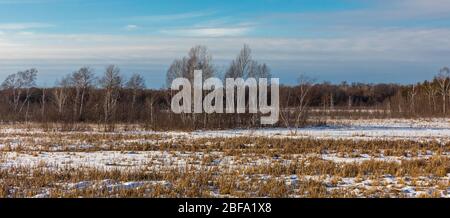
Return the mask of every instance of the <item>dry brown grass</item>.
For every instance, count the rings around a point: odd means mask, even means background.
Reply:
[[[132,134],[125,132],[98,132],[95,125],[82,125],[74,132],[64,132],[57,126],[46,126],[47,132],[37,132],[32,125],[29,132],[7,133],[0,133],[0,144],[5,144],[0,151],[0,197],[206,197],[408,197],[408,193],[401,189],[410,186],[420,193],[415,197],[440,197],[448,194],[450,167],[450,143],[444,144],[434,141],[425,142],[376,140],[370,141],[300,139],[249,137],[189,139],[183,138],[170,138],[157,134]],[[51,162],[43,161],[36,166],[8,166],[4,163],[15,161],[7,153],[26,154],[38,158],[45,152],[100,152],[102,151],[133,152],[142,151],[163,151],[184,161],[182,167],[176,166],[176,159],[168,159],[170,165],[157,167],[152,161],[158,161],[157,157],[148,157],[148,163],[135,169],[118,165],[109,169],[53,166]],[[358,160],[357,162],[342,162],[325,159],[324,156]],[[125,187],[126,182],[140,182],[138,186]],[[73,187],[79,183],[87,183],[82,187]],[[364,160],[363,155],[371,156]]]

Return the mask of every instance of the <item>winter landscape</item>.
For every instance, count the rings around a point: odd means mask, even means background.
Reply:
[[[347,0],[343,1],[325,0],[233,0],[221,1],[199,0],[0,0],[0,198],[321,198],[450,198],[450,27],[450,0]]]
[[[386,119],[382,120],[335,120],[331,126],[301,129],[289,129],[285,128],[211,131],[171,132],[147,131],[135,126],[107,133],[100,130],[97,125],[82,125],[79,131],[59,131],[58,125],[50,125],[44,129],[38,125],[3,125],[0,131],[1,141],[0,173],[2,180],[0,192],[2,197],[450,197],[450,119]]]

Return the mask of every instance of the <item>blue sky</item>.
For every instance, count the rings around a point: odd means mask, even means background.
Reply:
[[[36,67],[40,70],[39,85],[53,85],[56,79],[85,65],[92,66],[99,75],[107,64],[118,64],[125,76],[135,72],[145,75],[148,87],[157,88],[164,86],[165,73],[172,60],[186,54],[190,47],[200,44],[208,46],[212,54],[218,71],[223,71],[245,42],[250,45],[255,59],[269,64],[275,77],[280,77],[282,83],[292,84],[299,74],[305,74],[318,80],[338,83],[345,80],[352,82],[390,82],[411,83],[431,78],[443,66],[449,65],[450,43],[450,0],[280,0],[231,0],[223,1],[201,0],[170,0],[160,1],[138,0],[0,0],[0,81],[8,75],[24,68]]]

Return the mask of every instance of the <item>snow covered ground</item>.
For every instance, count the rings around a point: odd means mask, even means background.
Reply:
[[[198,131],[190,133],[170,133],[175,135],[179,135],[187,137],[200,138],[233,137],[245,136],[258,137],[294,138],[334,139],[375,140],[408,140],[421,141],[434,140],[442,142],[446,142],[450,140],[450,128],[433,128],[411,127],[384,127],[362,126],[358,127],[352,126],[348,127],[344,126],[340,127],[334,126],[329,127],[318,127],[295,129],[287,129],[283,128],[250,130],[234,130],[212,131]]]
[[[276,128],[217,130],[187,132],[171,131],[119,130],[115,132],[103,132],[94,125],[91,131],[60,132],[56,130],[44,131],[38,127],[25,127],[6,125],[0,127],[0,170],[7,172],[23,169],[41,169],[52,172],[95,170],[111,172],[131,172],[135,171],[156,172],[165,172],[182,171],[188,169],[200,172],[212,170],[219,181],[208,182],[211,196],[218,197],[237,197],[236,193],[224,193],[216,183],[223,180],[223,175],[229,175],[249,187],[260,186],[275,181],[282,181],[289,189],[289,197],[300,197],[311,196],[304,192],[304,184],[310,185],[312,180],[329,192],[338,191],[342,197],[346,192],[354,196],[365,197],[369,196],[416,197],[431,196],[450,197],[450,166],[446,166],[450,157],[450,119],[424,119],[418,120],[396,119],[386,120],[329,120],[327,126],[302,128],[298,129]],[[239,138],[249,138],[258,137],[264,140],[284,138],[301,144],[303,139],[327,140],[344,139],[359,142],[375,141],[379,143],[405,141],[419,142],[423,144],[412,144],[413,148],[403,147],[379,150],[368,147],[364,149],[353,148],[348,150],[344,144],[339,150],[317,150],[307,146],[296,153],[283,152],[283,147],[272,148],[258,147],[253,143],[246,142],[242,148],[227,148],[224,141]],[[72,190],[100,189],[108,191],[119,189],[136,190],[145,187],[145,190],[151,190],[156,186],[170,187],[177,186],[177,181],[164,179],[152,180],[145,179],[141,180],[134,178],[113,181],[111,179],[55,181],[47,187],[35,187],[32,192],[24,188],[23,193],[33,193],[33,197],[42,197],[55,196],[48,190],[57,189],[57,194]],[[411,168],[412,175],[396,170],[402,175],[381,174],[358,175],[358,177],[338,176],[329,173],[317,175],[306,170],[311,162],[315,162],[321,170],[334,172],[329,167],[339,171],[344,167],[351,169],[370,162],[369,170],[384,166],[393,168],[405,165]],[[181,144],[201,143],[212,146],[193,149],[176,148]],[[287,168],[299,165],[306,169],[291,175],[285,173],[298,170]],[[0,178],[0,185],[11,184],[4,178]],[[21,190],[20,184],[15,184],[14,193]],[[432,148],[425,147],[430,143],[434,143]],[[420,168],[427,168],[425,174]],[[424,166],[432,162],[432,166]],[[279,169],[272,172],[272,168]]]
[[[424,119],[420,120],[402,119],[388,119],[386,120],[333,120],[327,121],[328,125],[320,127],[311,127],[295,129],[283,128],[244,129],[234,130],[210,131],[197,131],[190,133],[181,133],[177,132],[163,133],[162,134],[186,137],[191,138],[202,138],[229,137],[250,136],[254,137],[301,138],[328,139],[343,139],[366,140],[403,140],[424,141],[435,140],[441,142],[446,142],[450,141],[450,119]]]
[[[328,120],[326,126],[299,128],[272,128],[250,129],[214,130],[186,132],[172,131],[165,132],[161,131],[149,131],[139,130],[127,131],[119,130],[113,133],[102,133],[105,134],[157,135],[163,136],[166,138],[189,138],[193,139],[204,138],[231,137],[247,136],[256,137],[273,137],[330,139],[380,140],[403,140],[424,141],[435,140],[441,142],[446,142],[450,141],[450,119],[443,119],[434,118],[432,119],[382,119],[360,120]],[[30,129],[24,128],[7,127],[0,127],[0,134],[28,134],[43,133],[39,128]],[[93,134],[98,133],[98,130],[81,132],[77,131],[71,132],[65,132],[65,134]]]
[[[189,152],[145,151],[130,151],[126,152],[118,151],[98,151],[96,152],[41,152],[37,153],[17,152],[4,152],[3,156],[4,160],[0,165],[0,168],[21,167],[28,167],[32,168],[41,167],[53,170],[57,170],[75,168],[93,168],[105,170],[130,170],[139,169],[164,170],[177,168],[182,169],[188,166],[202,168],[202,158],[209,155],[204,152]],[[366,154],[361,154],[356,156],[341,156],[335,153],[327,154],[310,154],[294,155],[296,161],[306,160],[314,157],[329,161],[336,163],[360,163],[371,160],[373,161],[394,162],[399,163],[405,160],[426,160],[433,157],[432,153],[416,156],[418,157],[392,156],[387,156],[377,157]],[[220,157],[214,161],[214,166],[232,168],[236,168],[248,166],[269,165],[276,160],[272,157],[262,156],[249,156],[244,163],[234,156],[229,156],[221,152],[213,152],[214,156]],[[450,153],[442,153],[446,156],[450,156]],[[286,163],[291,162],[288,159]]]

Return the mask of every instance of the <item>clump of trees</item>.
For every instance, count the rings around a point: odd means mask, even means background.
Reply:
[[[251,50],[248,45],[244,45],[237,57],[230,64],[227,71],[226,70],[225,78],[242,78],[246,79],[250,77],[258,79],[259,78],[270,78],[271,76],[270,69],[265,63],[261,64],[256,61],[252,59]]]
[[[38,70],[33,68],[8,75],[1,85],[0,98],[0,119],[4,122],[49,122],[72,123],[84,122],[104,124],[106,129],[113,130],[116,123],[138,123],[150,129],[179,129],[255,127],[259,126],[260,114],[173,114],[170,109],[171,98],[175,93],[168,88],[157,90],[147,89],[142,75],[136,73],[126,79],[118,66],[109,65],[97,76],[92,68],[84,67],[64,76],[49,88],[37,87],[36,82]],[[409,85],[391,84],[379,84],[349,83],[333,84],[326,82],[318,83],[313,79],[299,74],[297,85],[280,87],[280,99],[281,111],[278,126],[287,127],[298,127],[310,124],[311,120],[320,120],[332,117],[449,117],[450,95],[450,69],[444,66],[432,80]],[[212,56],[206,46],[196,46],[190,49],[186,56],[173,61],[166,73],[166,81],[169,86],[175,78],[183,77],[193,81],[194,70],[202,70],[204,80],[211,77],[236,78],[271,78],[270,67],[253,59],[251,48],[246,44],[222,73],[214,64]]]
[[[187,78],[192,84],[194,79],[194,70],[202,70],[202,76],[203,80],[213,77],[216,73],[215,69],[212,63],[212,57],[208,51],[207,47],[198,45],[190,49],[188,56],[184,57],[181,59],[177,59],[173,61],[168,70],[166,76],[166,83],[169,88],[173,80],[180,77]]]
[[[14,74],[8,75],[4,82],[2,84],[2,89],[11,91],[12,98],[8,98],[8,102],[11,107],[14,113],[21,113],[26,104],[25,120],[28,120],[28,115],[30,103],[31,91],[32,87],[36,86],[36,79],[38,71],[33,68],[28,70],[18,72]]]

